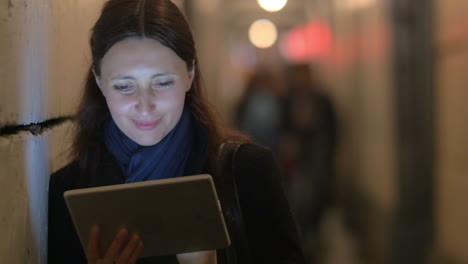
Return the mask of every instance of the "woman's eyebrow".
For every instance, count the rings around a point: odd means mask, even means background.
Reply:
[[[111,81],[116,80],[137,80],[134,77],[130,76],[123,76],[117,75],[119,76],[113,77],[110,79]]]
[[[136,78],[132,76],[122,76],[118,75],[118,76],[113,77],[110,79],[111,81],[116,80],[136,80]],[[152,75],[151,78],[152,79],[163,76],[174,76],[178,75],[176,73],[168,72],[163,72],[165,73],[160,73]]]
[[[151,77],[152,79],[163,76],[168,76],[177,75],[176,73],[166,72],[162,73],[160,73],[156,74]]]

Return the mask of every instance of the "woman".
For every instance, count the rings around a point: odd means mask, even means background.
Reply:
[[[88,74],[83,97],[76,118],[76,133],[73,148],[75,160],[51,176],[49,191],[49,263],[160,263],[302,263],[303,259],[293,221],[276,174],[275,164],[269,151],[250,143],[230,143],[225,131],[219,124],[205,98],[200,83],[200,74],[193,38],[187,22],[177,7],[168,0],[110,0],[105,5],[100,16],[93,29],[91,39],[92,62]],[[98,249],[100,228],[92,228],[87,252],[83,251],[64,202],[63,194],[66,190],[182,176],[206,173],[212,174],[220,198],[233,243],[228,249],[156,257],[137,260],[144,245],[138,235],[130,234],[124,229],[120,230],[109,248],[103,252]],[[234,146],[237,150],[232,162],[219,162],[220,146]],[[239,201],[232,206],[232,191],[226,183],[226,173],[231,165],[238,191],[234,195]]]

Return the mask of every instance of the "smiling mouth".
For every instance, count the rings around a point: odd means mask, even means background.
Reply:
[[[137,128],[137,129],[145,131],[151,130],[155,128],[159,123],[159,119],[158,121],[144,121],[132,120],[134,124]]]

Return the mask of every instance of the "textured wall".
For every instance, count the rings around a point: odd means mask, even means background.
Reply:
[[[87,0],[0,0],[0,77],[2,84],[0,91],[0,188],[0,263],[46,263],[47,221],[47,190],[49,174],[64,165],[68,160],[65,152],[69,146],[71,126],[70,122],[60,124],[50,123],[51,119],[70,116],[75,109],[86,68],[89,62],[87,46],[89,31],[104,1]]]

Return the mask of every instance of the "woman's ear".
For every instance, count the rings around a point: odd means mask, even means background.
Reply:
[[[195,61],[194,61],[190,71],[188,71],[189,84],[187,88],[186,87],[186,92],[188,92],[192,86],[193,81],[195,76]]]

